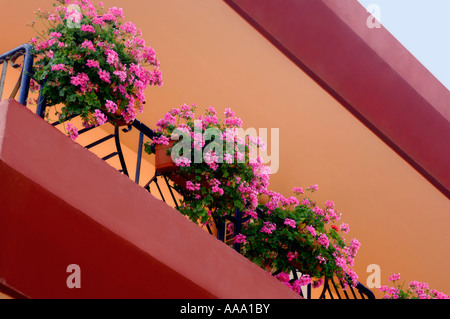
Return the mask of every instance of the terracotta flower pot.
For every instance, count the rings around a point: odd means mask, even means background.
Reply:
[[[158,173],[162,173],[173,172],[178,169],[177,168],[170,155],[167,155],[167,151],[168,149],[173,147],[175,141],[171,140],[168,145],[159,144],[155,145],[155,169]]]
[[[115,126],[126,126],[131,124],[132,122],[127,123],[123,118],[119,119],[114,118],[110,117],[109,116],[108,121]]]
[[[173,147],[174,143],[178,141],[175,140],[171,140],[168,145],[159,144],[155,146],[155,170],[159,173],[164,173],[176,184],[185,189],[186,189],[186,182],[194,179],[194,175],[189,175],[185,176],[180,173],[179,169],[173,161],[170,155],[167,155],[167,150]],[[211,187],[206,177],[203,175],[200,184],[207,189]]]
[[[127,123],[126,121],[121,114],[119,110],[115,110],[117,111],[111,116],[110,114],[108,117],[108,121],[115,126],[126,126],[131,124],[132,122]]]

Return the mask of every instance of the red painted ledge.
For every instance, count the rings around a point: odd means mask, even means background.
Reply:
[[[383,27],[371,29],[367,27],[368,12],[355,0],[224,0],[231,7],[356,117],[446,196],[450,199],[450,172],[448,165],[450,150],[448,142],[450,138],[450,93],[426,68]]]
[[[51,126],[14,100],[0,102],[0,290],[15,297],[36,298],[245,298],[298,298],[300,297],[260,268],[198,227],[176,211],[156,198],[93,154]],[[67,288],[66,281],[69,275],[66,271],[69,264],[78,264],[81,270],[81,288]]]

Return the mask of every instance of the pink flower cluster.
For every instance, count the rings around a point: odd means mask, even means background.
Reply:
[[[416,281],[411,281],[403,291],[405,285],[395,285],[394,287],[382,286],[378,289],[384,293],[383,299],[450,299],[450,296],[435,289],[431,289],[428,284],[428,283]],[[400,273],[394,273],[389,276],[388,280],[394,282],[400,280]]]
[[[296,228],[296,224],[295,220],[292,219],[286,218],[284,222],[284,224],[289,226],[293,228]]]
[[[287,198],[276,192],[268,191],[264,194],[269,195],[269,199],[265,206],[267,210],[267,215],[270,216],[275,213],[285,215],[279,211],[288,211],[292,209],[296,209],[299,205],[304,206],[297,213],[305,211],[305,208],[313,213],[312,217],[318,222],[323,224],[313,224],[304,224],[299,226],[299,232],[312,237],[310,240],[318,245],[317,250],[323,250],[315,256],[319,264],[330,264],[336,272],[344,288],[348,286],[348,282],[344,279],[349,277],[352,284],[357,284],[358,275],[349,267],[353,266],[356,255],[361,245],[358,240],[353,239],[346,245],[343,237],[339,242],[335,237],[336,233],[331,232],[329,235],[326,225],[331,221],[336,221],[340,219],[341,215],[337,213],[334,201],[327,200],[324,207],[317,206],[315,202],[308,198],[302,200],[294,199],[296,197],[291,197]],[[296,229],[297,223],[291,217],[284,217],[284,224],[288,226],[288,229]],[[342,223],[340,228],[334,224],[329,227],[337,232],[341,231],[346,234],[349,229],[347,224]],[[300,257],[291,250],[286,253],[287,261],[291,261]],[[294,187],[293,192],[298,195],[305,193],[302,187]],[[306,190],[311,192],[318,191],[318,185],[311,185]],[[267,233],[267,226],[269,222],[265,221],[260,232]],[[270,240],[270,237],[262,238],[265,241]],[[326,255],[324,249],[328,250]],[[274,233],[272,229],[270,233]],[[280,243],[281,247],[284,244]]]
[[[96,51],[96,50],[93,43],[90,40],[86,40],[82,43],[81,48],[85,48],[94,52]]]
[[[110,85],[112,92],[111,97],[106,97],[106,109],[112,114],[118,109],[128,123],[135,119],[137,113],[142,112],[145,101],[145,89],[150,85],[162,85],[162,78],[155,52],[151,47],[147,46],[142,38],[142,32],[131,22],[121,22],[124,17],[123,9],[115,7],[110,8],[106,11],[97,9],[90,0],[67,0],[61,5],[55,6],[54,12],[44,12],[40,10],[35,13],[48,29],[47,37],[40,36],[31,40],[39,57],[36,64],[36,76],[41,80],[41,75],[47,79],[50,88],[56,87],[47,94],[58,97],[49,100],[56,104],[63,103],[70,113],[90,114],[83,117],[83,121],[89,125],[93,125],[103,122],[103,118],[93,115],[94,111],[93,107],[86,112],[80,112],[80,108],[89,108],[88,105],[104,105],[105,97],[98,95],[98,87],[106,84]],[[94,100],[92,104],[76,105],[78,100],[66,95],[74,94],[72,90],[63,91],[65,95],[60,95],[61,90],[55,88],[60,84],[69,82],[77,88],[76,94],[81,95],[94,92],[95,95],[89,94],[89,98]],[[66,32],[67,28],[79,28],[79,36],[74,39],[71,32]],[[152,71],[145,69],[148,65],[153,67]],[[89,123],[91,118],[95,119],[96,123]],[[62,77],[68,77],[68,81],[63,81]],[[45,23],[45,19],[52,22],[49,24]]]
[[[92,91],[93,87],[87,74],[83,73],[80,73],[75,76],[72,76],[70,81],[74,86],[78,86],[80,87],[80,91],[84,93],[84,92],[88,92]]]
[[[191,191],[196,191],[200,190],[200,183],[194,183],[190,181],[187,181],[186,184],[186,188]]]
[[[265,222],[261,230],[259,230],[263,233],[272,234],[276,229],[276,224],[269,221]]]
[[[296,259],[298,256],[298,252],[294,251],[296,252],[293,253],[289,251],[287,255],[288,260],[291,261],[294,259]]]
[[[94,115],[96,119],[96,124],[100,126],[100,125],[104,125],[107,121],[107,118],[105,114],[103,113],[98,109],[96,109],[94,113]]]
[[[179,157],[175,159],[175,162],[176,166],[184,166],[189,167],[191,163],[191,160],[185,157]]]
[[[241,244],[246,242],[246,236],[242,234],[237,234],[233,239],[233,243],[239,243]]]
[[[315,237],[317,236],[317,233],[315,229],[312,225],[308,225],[307,227],[306,225],[306,228],[314,238]]]
[[[298,294],[301,292],[301,287],[304,286],[308,285],[312,282],[310,276],[306,274],[302,275],[299,279],[293,280],[291,280],[289,275],[286,273],[282,272],[274,276],[276,278],[289,288]]]
[[[78,131],[76,127],[72,124],[70,122],[68,123],[67,124],[67,130],[71,139],[75,141],[78,136]]]
[[[390,281],[396,281],[400,279],[400,273],[393,273],[395,274],[391,274],[388,279]]]
[[[153,140],[153,141],[155,144],[164,145],[169,145],[170,139],[167,137],[163,135],[162,135],[158,137],[155,137]]]
[[[218,167],[217,161],[218,163],[219,158],[215,153],[215,152],[211,150],[207,152],[206,152],[204,156],[205,162],[207,164],[215,171]]]
[[[212,192],[215,193],[219,194],[220,196],[224,194],[224,189],[218,186],[222,183],[220,181],[214,178],[212,179],[211,179],[209,183],[212,187]]]
[[[52,71],[66,71],[67,69],[66,70],[66,65],[64,64],[55,64],[57,65],[52,65],[51,68]]]
[[[105,106],[109,113],[115,113],[118,108],[116,103],[110,100],[106,100]]]
[[[326,248],[328,248],[329,244],[329,240],[326,234],[320,234],[319,239],[318,237],[318,242]]]
[[[294,187],[293,190],[294,193],[299,194],[304,194],[304,191],[302,187]]]

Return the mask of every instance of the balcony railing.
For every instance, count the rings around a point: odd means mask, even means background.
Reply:
[[[108,123],[109,128],[91,127],[82,129],[78,133],[82,135],[94,130],[101,132],[104,136],[83,145],[86,149],[93,151],[100,146],[114,140],[114,151],[100,156],[105,162],[118,157],[119,163],[117,169],[122,173],[131,178],[129,168],[133,166],[135,184],[141,184],[141,169],[143,158],[144,139],[153,140],[158,134],[136,118],[130,125],[123,127],[114,126]],[[22,66],[18,79],[9,97],[14,99],[19,91],[18,102],[26,106],[29,92],[30,82],[33,77],[33,64],[32,45],[25,44],[0,56],[0,62],[3,66],[0,81],[0,97],[2,97],[6,76],[8,63],[16,69]],[[145,189],[165,202],[177,207],[183,195],[177,192],[170,180],[170,175],[166,173],[160,173],[155,171],[153,176],[143,185]],[[319,298],[324,299],[330,298],[363,299],[375,299],[374,294],[359,282],[355,288],[360,296],[357,295],[354,289],[350,286],[350,291],[343,290],[331,278],[326,280]],[[247,220],[237,208],[232,214],[226,216],[215,225],[217,238],[222,241],[227,242],[227,235],[234,236],[240,232],[242,224]],[[138,137],[135,163],[127,162],[123,151],[124,145],[121,138],[126,134],[130,134],[134,130],[138,133]],[[40,83],[41,87],[37,101],[36,114],[43,119],[47,107],[45,97],[42,93],[45,83]],[[305,292],[300,293],[304,298],[311,299],[311,285],[307,285]],[[291,274],[292,280],[297,280],[299,271],[293,268]],[[242,250],[239,243],[229,243],[238,253]],[[227,234],[227,226],[230,221],[233,225],[233,234]],[[50,124],[57,127],[65,122],[63,121],[56,121]],[[19,57],[23,57],[23,65],[16,63]],[[214,233],[210,225],[206,225],[208,231],[212,234]],[[65,121],[74,119],[78,116],[73,116],[65,119]],[[151,191],[152,186],[156,186],[157,193]],[[112,133],[106,133],[110,128],[114,129]],[[275,271],[273,275],[279,273]]]

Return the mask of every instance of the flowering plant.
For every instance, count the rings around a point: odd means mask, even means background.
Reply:
[[[233,242],[242,245],[242,254],[249,259],[267,270],[276,270],[278,279],[295,291],[300,292],[300,287],[310,283],[315,278],[313,284],[316,288],[323,283],[325,278],[337,277],[345,288],[349,284],[357,285],[357,275],[351,268],[361,243],[354,239],[347,245],[343,235],[349,232],[349,226],[343,222],[339,227],[333,224],[342,218],[336,209],[333,201],[327,201],[325,207],[321,208],[308,196],[301,200],[295,196],[287,198],[278,193],[268,190],[269,180],[269,168],[262,164],[260,156],[252,157],[253,151],[264,146],[263,140],[253,137],[241,138],[238,131],[242,128],[242,121],[229,109],[225,110],[225,120],[218,119],[216,110],[210,106],[203,115],[196,117],[196,107],[184,104],[179,108],[175,108],[168,112],[156,123],[158,136],[152,140],[155,145],[167,145],[167,155],[171,155],[176,167],[177,172],[185,176],[184,185],[175,186],[184,196],[179,206],[178,210],[195,222],[206,223],[211,217],[217,225],[222,222],[225,215],[232,215],[236,209],[240,210],[247,221],[242,225],[241,232],[234,237]],[[300,270],[303,275],[291,283],[288,274],[292,268]],[[302,188],[296,186],[293,190],[297,196],[306,193]],[[306,191],[311,193],[318,190],[318,185],[312,185]],[[153,153],[152,145],[147,143],[145,148],[147,153]],[[264,204],[259,203],[261,196],[268,196],[269,200]],[[171,145],[171,139],[179,141]]]
[[[148,85],[162,85],[162,78],[155,52],[151,47],[147,46],[142,38],[142,32],[131,22],[123,22],[124,14],[122,9],[115,7],[104,10],[102,2],[96,7],[88,0],[58,0],[59,5],[54,4],[54,12],[37,11],[36,15],[43,23],[45,30],[40,32],[35,29],[39,35],[31,40],[38,58],[34,65],[34,79],[41,84],[45,83],[43,91],[48,106],[63,104],[60,110],[54,112],[62,122],[73,115],[80,115],[86,127],[101,125],[109,120],[120,119],[127,123],[133,121],[137,113],[142,112],[145,101],[144,91]],[[75,139],[77,135],[77,128],[68,124],[69,135]],[[145,66],[150,66],[152,70],[147,70]]]
[[[293,268],[301,271],[304,276],[298,280],[304,284],[314,278],[313,286],[318,288],[323,282],[323,278],[337,277],[345,289],[349,281],[353,286],[357,284],[357,275],[351,268],[360,245],[356,239],[352,239],[349,244],[346,244],[343,235],[349,232],[349,226],[342,222],[340,226],[333,224],[341,219],[341,214],[337,211],[333,201],[326,201],[325,207],[319,207],[309,196],[299,200],[298,196],[306,192],[298,186],[293,189],[296,196],[285,197],[277,192],[268,191],[269,201],[260,207],[258,215],[253,217],[242,230],[242,234],[237,236],[243,244],[243,254],[248,258],[267,270],[277,269],[280,273],[278,278],[293,289],[297,291],[299,285],[297,281],[291,284],[284,279]],[[319,189],[317,185],[312,185],[306,191],[311,193]]]
[[[253,137],[243,138],[239,136],[239,131],[242,127],[242,120],[234,115],[232,109],[225,109],[223,120],[218,118],[215,108],[209,107],[204,114],[196,116],[196,105],[190,106],[185,104],[178,108],[174,108],[158,121],[156,131],[161,135],[152,141],[157,145],[169,145],[171,138],[180,140],[167,149],[176,165],[179,173],[187,178],[184,185],[175,186],[184,196],[178,210],[195,222],[205,223],[212,217],[217,226],[222,220],[224,215],[231,215],[238,209],[245,213],[254,212],[258,204],[258,195],[268,187],[269,168],[263,165],[259,156],[251,157],[252,151],[265,146],[260,138]],[[146,152],[151,153],[150,145],[146,143]]]
[[[397,281],[400,280],[400,274],[398,273],[396,274],[391,274],[388,280],[394,283],[394,287],[382,286],[379,289],[384,292],[384,299],[450,299],[450,295],[440,292],[435,289],[430,289],[429,285],[425,282],[411,281],[404,289],[404,284],[396,284]]]

